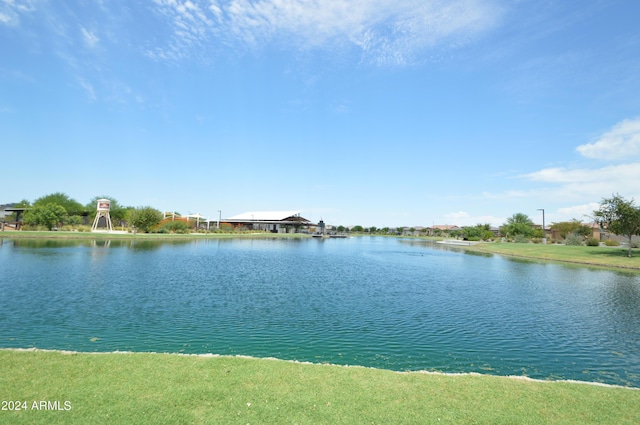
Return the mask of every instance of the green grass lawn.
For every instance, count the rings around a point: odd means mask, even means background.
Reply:
[[[634,248],[632,258],[627,257],[628,249],[623,247],[610,247],[568,246],[556,244],[549,244],[545,245],[528,243],[481,243],[465,248],[475,251],[500,254],[510,256],[543,260],[556,261],[605,267],[636,269],[640,270],[640,250]]]
[[[0,400],[26,402],[26,410],[0,410],[0,424],[183,424],[194,423],[217,424],[565,424],[640,424],[640,390],[625,388],[563,382],[545,382],[494,376],[406,373],[364,368],[294,363],[280,360],[139,353],[83,354],[67,354],[59,352],[0,350]],[[54,410],[37,409],[42,401]]]

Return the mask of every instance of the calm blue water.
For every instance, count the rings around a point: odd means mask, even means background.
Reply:
[[[640,387],[640,275],[512,260],[497,256],[473,255],[427,243],[385,238],[353,238],[338,240],[263,240],[259,239],[205,240],[177,243],[4,240],[0,246],[0,347],[31,347],[85,351],[107,351],[120,350],[243,355],[367,366],[397,370],[424,370],[530,376],[543,379],[574,379]]]

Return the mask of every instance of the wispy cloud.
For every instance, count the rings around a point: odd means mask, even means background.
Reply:
[[[595,142],[583,145],[577,147],[577,151],[584,156],[591,158],[610,160],[615,160],[635,158],[640,157],[640,118],[628,119],[616,124],[613,128],[598,138]]]
[[[35,0],[0,0],[0,24],[15,26],[19,25],[21,16],[34,10],[35,10]]]
[[[640,179],[640,162],[627,163],[597,168],[568,169],[564,168],[550,168],[520,176],[531,181],[548,183],[553,185],[559,197],[573,198],[577,196],[597,198],[616,192],[634,195],[640,193],[640,188],[637,183]]]
[[[546,184],[546,188],[535,189],[536,192],[544,193],[545,197],[556,199],[574,200],[581,199],[588,201],[593,201],[617,192],[633,197],[640,195],[640,187],[637,183],[640,179],[640,122],[640,118],[624,120],[618,123],[591,143],[578,146],[576,150],[585,157],[611,161],[609,164],[597,167],[582,167],[578,168],[560,167],[547,168],[518,176],[533,183],[541,183]]]
[[[534,181],[566,184],[567,183],[588,183],[608,181],[617,181],[622,178],[633,178],[638,179],[640,176],[640,163],[636,162],[633,163],[614,165],[594,169],[588,168],[577,169],[557,168],[548,168],[521,176]]]
[[[569,217],[581,220],[587,219],[593,215],[593,211],[597,210],[600,205],[596,202],[590,203],[568,207],[558,209],[556,213],[563,217]]]
[[[96,47],[98,43],[100,40],[99,38],[94,32],[90,31],[83,27],[81,27],[82,40],[87,47],[92,48]]]
[[[85,91],[89,100],[93,102],[97,100],[97,98],[93,85],[89,82],[86,81],[80,78],[79,83],[80,87]]]
[[[487,223],[494,226],[499,226],[505,222],[505,218],[488,215],[480,216],[473,216],[468,213],[463,211],[453,212],[443,215],[444,220],[445,218],[446,223],[435,223],[438,224],[454,224],[460,226],[474,226],[478,224],[483,224]]]
[[[254,49],[274,43],[284,48],[306,49],[354,49],[360,52],[360,61],[378,64],[403,64],[413,61],[418,53],[428,48],[466,44],[498,22],[501,13],[492,0],[454,0],[446,2],[431,0],[297,0],[185,0],[154,0],[155,8],[172,29],[172,41],[149,50],[148,54],[158,59],[174,59],[189,56],[195,46],[215,44]]]

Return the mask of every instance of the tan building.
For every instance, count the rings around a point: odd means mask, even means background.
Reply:
[[[236,228],[243,228],[250,230],[267,231],[273,233],[298,233],[311,227],[315,227],[316,225],[300,215],[300,211],[256,211],[254,212],[248,212],[230,217],[222,220],[222,223],[230,224]]]

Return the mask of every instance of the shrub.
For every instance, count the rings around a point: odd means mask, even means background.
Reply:
[[[24,224],[21,228],[22,230],[29,231],[48,231],[51,230],[47,227],[43,225],[28,224]]]
[[[582,237],[576,234],[569,234],[565,240],[565,245],[572,246],[582,246],[583,244]]]
[[[586,240],[586,245],[589,246],[599,246],[600,244],[600,240],[594,237],[591,237]]]
[[[632,241],[631,244],[631,248],[640,248],[640,241]]]
[[[73,216],[69,216],[65,221],[65,224],[69,225],[73,227],[74,226],[83,225],[84,223],[84,218],[78,215],[71,215]]]
[[[191,232],[191,226],[187,222],[180,220],[170,221],[164,223],[159,227],[158,232],[161,233],[178,233],[183,234]]]
[[[541,244],[542,242],[542,238],[532,238],[531,241],[532,243],[537,244]]]
[[[495,237],[495,235],[493,232],[486,230],[485,230],[482,235],[482,239],[486,241],[493,241]]]
[[[618,246],[620,245],[620,242],[616,240],[612,239],[609,239],[604,242],[606,246],[611,246],[609,247]]]
[[[151,207],[139,207],[135,209],[129,210],[127,214],[127,221],[138,230],[147,233],[161,222],[163,218],[163,214],[159,211]]]
[[[220,226],[220,231],[224,233],[231,233],[235,231],[233,230],[236,230],[233,225],[226,223],[221,223]]]
[[[514,236],[513,241],[515,243],[529,243],[530,241],[528,237],[524,235],[520,234],[518,234]]]

